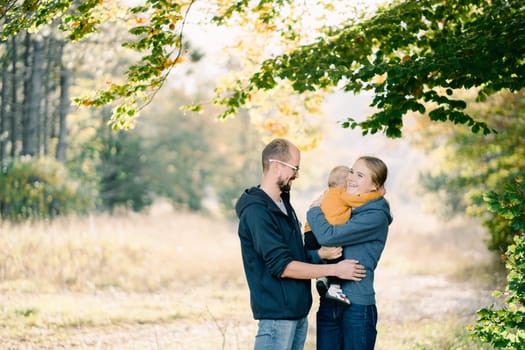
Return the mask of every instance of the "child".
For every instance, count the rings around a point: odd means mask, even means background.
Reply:
[[[347,192],[347,177],[350,172],[350,168],[346,166],[336,166],[331,170],[328,180],[328,189],[325,193],[321,204],[321,208],[328,222],[332,225],[344,224],[350,219],[352,207],[357,207],[371,200],[376,199],[382,196],[384,191],[378,191],[370,192],[359,195],[352,195]],[[341,288],[341,279],[334,277],[330,277],[317,280],[316,285],[318,292],[326,297],[349,305],[350,301],[343,292]],[[305,224],[305,248],[311,250],[316,250],[321,247],[310,228],[308,223]],[[342,255],[339,259],[325,260],[328,263],[335,263],[343,259]]]

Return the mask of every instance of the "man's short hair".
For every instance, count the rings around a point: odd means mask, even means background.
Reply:
[[[287,162],[291,157],[290,150],[292,143],[285,139],[281,138],[277,138],[268,143],[265,147],[262,152],[262,161],[263,171],[268,169],[270,163],[268,159],[274,159]]]

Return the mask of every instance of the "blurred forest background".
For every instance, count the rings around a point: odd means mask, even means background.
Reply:
[[[503,193],[510,182],[516,184],[513,193],[523,199],[523,177],[525,173],[525,90],[494,92],[481,101],[475,89],[459,89],[453,94],[468,102],[467,113],[498,132],[488,134],[474,133],[463,124],[450,121],[437,122],[411,112],[404,117],[403,138],[390,138],[384,133],[362,135],[361,131],[340,126],[350,113],[359,122],[378,109],[369,107],[374,96],[370,91],[352,95],[338,87],[321,98],[316,91],[304,92],[301,98],[281,90],[238,110],[234,118],[218,119],[223,109],[210,103],[194,112],[180,107],[213,100],[216,92],[245,72],[247,62],[253,64],[269,46],[264,33],[247,26],[234,29],[205,25],[201,7],[196,7],[188,15],[182,46],[185,60],[173,70],[130,126],[116,128],[111,107],[81,108],[71,102],[74,97],[88,95],[122,76],[130,66],[137,63],[137,55],[116,44],[130,37],[126,25],[101,24],[101,31],[74,43],[61,31],[59,20],[52,21],[38,30],[22,30],[0,41],[0,63],[2,67],[0,98],[0,235],[4,241],[0,249],[0,285],[3,292],[66,290],[70,291],[117,290],[140,292],[169,288],[166,275],[139,287],[141,283],[128,276],[129,280],[94,278],[86,270],[119,265],[112,258],[132,267],[134,259],[145,262],[142,250],[115,242],[107,236],[99,251],[90,249],[99,233],[111,228],[114,219],[125,217],[132,221],[168,205],[175,213],[192,218],[198,213],[203,219],[191,220],[191,225],[211,217],[226,225],[226,231],[234,232],[233,205],[243,188],[259,183],[260,177],[260,150],[271,137],[289,137],[303,147],[300,179],[294,183],[294,202],[302,219],[309,202],[324,189],[328,171],[336,164],[350,164],[361,154],[371,154],[384,159],[389,167],[387,195],[398,218],[413,220],[413,215],[434,215],[442,222],[452,222],[458,218],[483,229],[483,234],[475,236],[494,259],[489,260],[499,275],[493,283],[500,284],[503,264],[499,257],[523,230],[523,200],[516,210],[520,225],[508,225],[509,217],[491,209],[486,193]],[[54,278],[57,286],[51,287],[42,282],[41,287],[25,285],[41,273],[26,259],[39,248],[52,255],[39,261],[65,270]],[[45,237],[50,230],[70,221],[82,228],[78,245],[71,237],[51,249]],[[32,308],[22,307],[0,317],[14,330],[18,324],[17,318],[37,318],[25,325],[44,323]],[[109,226],[93,236],[88,236],[98,218],[108,218]],[[71,275],[63,264],[69,260],[58,251],[60,245],[71,257]],[[116,18],[127,9],[121,3],[111,11]],[[334,17],[317,18],[317,26],[333,21]],[[290,117],[286,115],[289,106],[302,107]],[[96,264],[78,260],[84,255],[95,260]],[[176,232],[185,223],[177,221],[172,228]],[[91,285],[83,285],[81,270]],[[63,231],[74,235],[76,231],[69,226]],[[130,234],[140,246],[142,238]],[[233,279],[243,286],[235,270]],[[132,322],[157,322],[140,318]],[[366,19],[364,7],[357,12]],[[33,238],[25,234],[35,231]],[[113,271],[115,276],[125,272]]]
[[[113,131],[108,123],[111,112],[108,108],[80,110],[71,106],[70,97],[93,88],[93,84],[104,80],[104,76],[96,76],[99,70],[118,72],[125,64],[126,58],[114,51],[111,35],[120,35],[109,29],[104,42],[94,41],[68,48],[57,36],[52,27],[48,33],[24,33],[4,42],[0,155],[2,164],[0,211],[3,219],[19,221],[27,219],[53,217],[72,213],[113,212],[118,209],[140,211],[150,206],[155,198],[167,198],[176,208],[200,211],[206,198],[215,197],[224,212],[231,210],[231,203],[244,183],[256,182],[258,149],[261,140],[245,115],[223,123],[215,120],[213,113],[195,114],[181,111],[179,107],[193,100],[183,89],[173,87],[168,83],[157,95],[154,103],[144,110],[143,117],[133,130]],[[195,81],[197,94],[210,94],[208,80]],[[201,59],[197,51],[194,59]],[[189,71],[187,80],[193,79]]]
[[[391,139],[374,133],[361,138],[356,130],[344,129],[344,134],[331,135],[348,115],[356,115],[361,122],[376,109],[368,107],[375,96],[369,92],[353,95],[336,88],[327,99],[303,91],[303,101],[286,92],[268,93],[264,100],[240,110],[235,118],[217,120],[221,108],[210,104],[193,114],[180,107],[214,99],[214,94],[237,75],[245,73],[247,62],[264,52],[266,45],[252,38],[268,35],[259,28],[235,29],[204,25],[203,6],[189,13],[182,44],[185,60],[154,95],[154,103],[147,102],[129,130],[123,130],[110,119],[113,112],[109,106],[81,108],[71,104],[71,98],[86,95],[124,74],[127,68],[136,63],[137,57],[116,44],[130,35],[125,26],[103,24],[100,31],[79,42],[71,42],[60,29],[60,21],[52,22],[39,31],[21,31],[2,42],[2,63],[0,123],[0,161],[2,165],[0,183],[0,217],[12,221],[96,212],[139,211],[146,209],[158,198],[167,199],[175,208],[201,212],[211,205],[223,215],[232,217],[232,205],[241,188],[258,182],[259,152],[268,137],[285,136],[294,140],[307,152],[314,150],[323,142],[333,161],[323,172],[308,174],[308,163],[305,167],[305,175],[315,175],[310,182],[319,184],[332,164],[339,162],[350,164],[357,156],[331,150],[340,148],[360,149],[360,153],[379,153],[378,143],[424,154],[425,168],[407,170],[406,164],[391,162],[392,173],[405,180],[404,170],[418,177],[416,194],[430,203],[438,203],[433,210],[448,217],[455,215],[468,215],[480,218],[492,233],[489,248],[503,252],[514,236],[497,217],[488,211],[482,197],[489,190],[498,191],[511,180],[524,175],[524,92],[501,92],[480,100],[476,90],[458,90],[455,94],[468,103],[467,113],[496,131],[487,135],[473,132],[461,124],[449,122],[435,122],[412,113],[405,116],[403,140]],[[316,27],[336,20],[318,15]],[[362,8],[353,9],[360,16],[372,9],[361,4]],[[114,5],[115,18],[128,7]],[[401,182],[392,184],[392,193],[406,186]],[[398,154],[399,159],[405,160],[405,154]]]

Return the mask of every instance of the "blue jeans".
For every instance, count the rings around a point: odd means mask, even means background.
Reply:
[[[308,330],[308,321],[306,317],[298,320],[266,320],[268,319],[259,320],[258,325],[258,330],[255,341],[254,350],[303,350]]]
[[[317,322],[317,350],[373,350],[375,345],[377,333],[376,327],[377,321],[377,309],[375,305],[364,305],[352,304],[348,306],[325,298],[321,298],[320,305],[316,316]]]

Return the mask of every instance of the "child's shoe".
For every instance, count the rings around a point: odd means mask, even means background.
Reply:
[[[339,284],[331,284],[327,291],[326,292],[326,298],[334,300],[342,303],[346,305],[350,305],[351,303],[350,301],[343,292]]]

